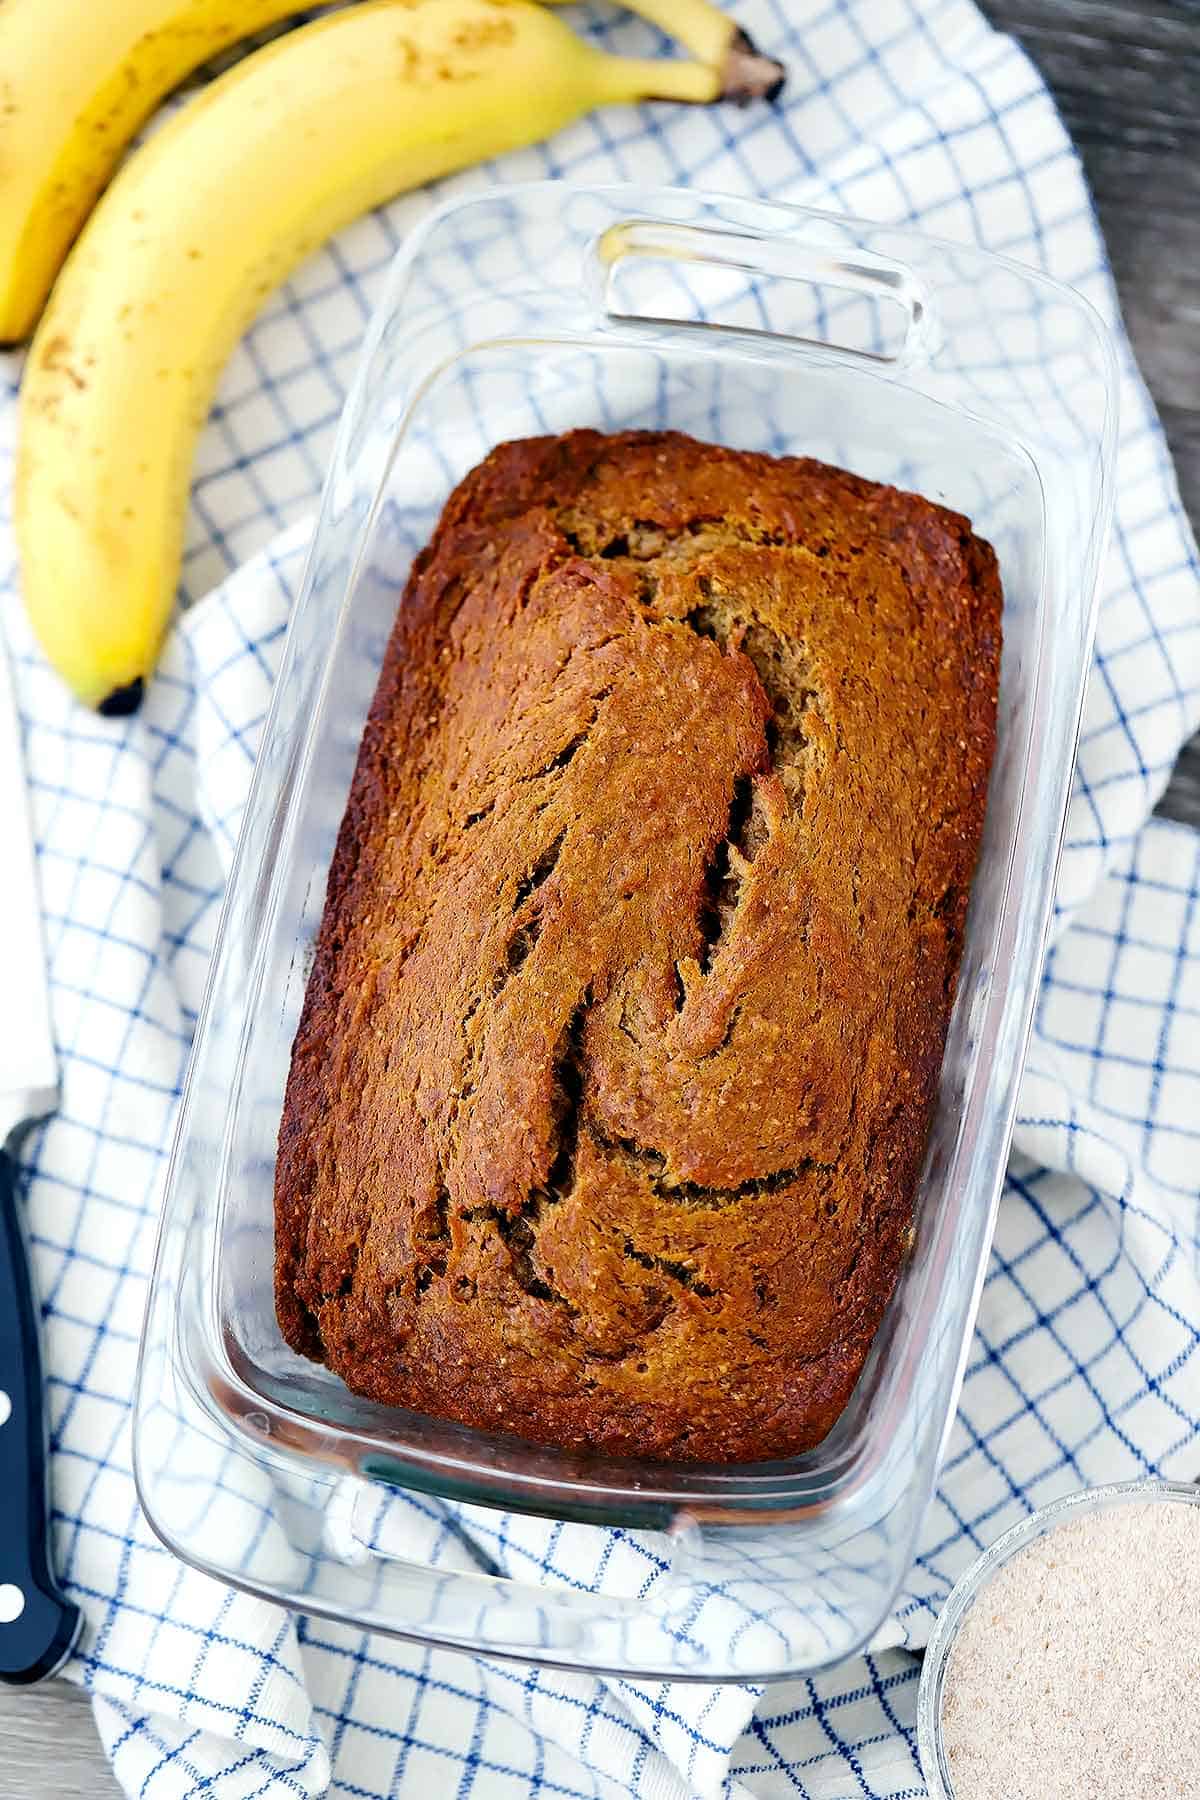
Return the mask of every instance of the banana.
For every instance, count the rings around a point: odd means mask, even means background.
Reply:
[[[204,62],[233,44],[297,12],[301,0],[99,0],[0,0],[0,327],[0,344],[21,341],[32,330],[62,260],[130,141],[166,95]],[[758,55],[748,37],[710,0],[632,0],[633,8],[681,42],[696,59],[718,70],[725,97],[773,96],[782,81],[782,66]]]
[[[736,21],[709,0],[624,0],[624,4],[683,45],[695,59],[717,70],[721,78],[722,96],[742,100],[761,97],[774,100],[782,87],[786,75],[782,64],[761,54],[748,34],[737,25]],[[544,0],[550,4],[565,4],[568,0]]]
[[[694,61],[621,59],[598,52],[532,0],[364,0],[268,44],[200,92],[129,158],[107,191],[63,267],[29,353],[21,394],[14,512],[26,606],[45,652],[82,700],[111,715],[136,709],[174,600],[193,450],[226,355],[267,296],[299,260],[350,219],[396,194],[480,159],[541,139],[598,104],[658,97],[700,102],[719,94],[716,73]]]
[[[200,64],[231,44],[296,12],[301,0],[52,0],[0,0],[0,313],[0,343],[18,341],[30,333],[65,254],[129,142],[163,97]]]

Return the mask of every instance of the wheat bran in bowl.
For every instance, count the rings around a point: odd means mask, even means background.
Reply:
[[[931,1800],[1196,1800],[1200,1795],[1200,1486],[1148,1480],[1087,1491],[1056,1502],[1006,1533],[961,1579],[943,1609],[926,1654],[918,1706],[918,1746]]]

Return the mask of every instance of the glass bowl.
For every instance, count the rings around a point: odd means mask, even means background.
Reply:
[[[341,423],[306,575],[293,615],[228,891],[171,1160],[137,1399],[134,1467],[152,1525],[186,1561],[287,1604],[434,1642],[643,1676],[769,1680],[838,1660],[865,1643],[884,1617],[910,1560],[952,1416],[985,1267],[1051,907],[1093,628],[1096,575],[1110,514],[1117,388],[1111,342],[1095,312],[1075,294],[1000,257],[814,211],[690,192],[535,184],[451,203],[412,235],[396,262]],[[823,1444],[791,1460],[742,1467],[683,1467],[564,1453],[363,1401],[282,1342],[273,1307],[273,1169],[283,1089],[331,854],[385,643],[406,576],[454,483],[502,439],[581,426],[674,428],[739,447],[806,454],[913,489],[967,513],[998,553],[1005,592],[998,748],[955,1005],[906,1263],[851,1402]],[[366,1528],[389,1488],[651,1538],[659,1574],[652,1601],[435,1567],[404,1538]]]
[[[1200,1486],[1152,1478],[1118,1483],[1072,1493],[1044,1506],[1008,1530],[969,1567],[953,1588],[940,1614],[925,1651],[918,1696],[917,1725],[919,1759],[931,1800],[954,1800],[954,1791],[943,1748],[941,1725],[942,1694],[949,1658],[967,1613],[1002,1568],[1038,1538],[1083,1516],[1132,1503],[1158,1502],[1200,1505]]]

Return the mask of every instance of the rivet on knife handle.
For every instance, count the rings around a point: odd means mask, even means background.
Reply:
[[[79,1609],[63,1598],[51,1574],[48,1553],[48,1508],[46,1482],[46,1447],[40,1364],[39,1323],[31,1289],[26,1251],[16,1200],[15,1167],[10,1154],[0,1149],[0,1681],[20,1685],[32,1684],[54,1673],[70,1654],[80,1627]]]

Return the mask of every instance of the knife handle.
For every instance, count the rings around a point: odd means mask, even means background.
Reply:
[[[49,1519],[46,1479],[46,1430],[40,1365],[39,1322],[31,1287],[28,1259],[16,1196],[16,1170],[12,1157],[0,1147],[0,1681],[16,1685],[32,1684],[54,1673],[70,1655],[82,1622],[77,1608],[63,1598],[51,1573],[48,1554]]]

